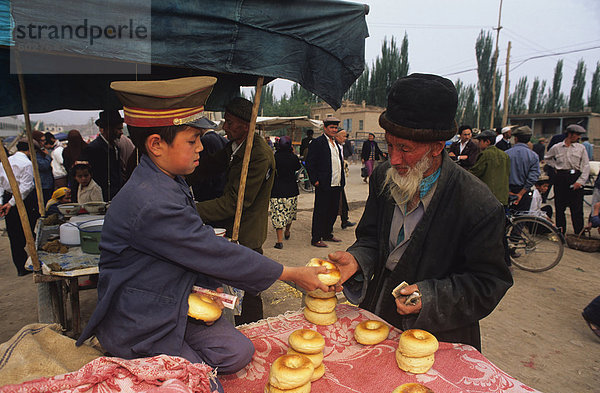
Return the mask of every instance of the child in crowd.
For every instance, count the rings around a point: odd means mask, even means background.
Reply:
[[[62,216],[58,208],[59,204],[70,203],[71,201],[71,190],[67,187],[61,187],[54,191],[51,196],[46,205],[46,216],[54,214],[58,214]]]
[[[552,219],[553,211],[552,207],[549,205],[542,206],[542,195],[548,190],[550,183],[549,178],[545,176],[541,176],[535,184],[535,188],[533,192],[530,210],[531,215],[541,216],[550,220]]]
[[[113,200],[105,218],[100,247],[98,302],[94,312],[78,341],[79,346],[94,333],[105,350],[118,357],[133,358],[164,354],[183,357],[192,362],[204,362],[222,374],[236,373],[250,362],[254,351],[253,343],[223,317],[210,324],[188,318],[188,299],[194,284],[214,290],[225,284],[256,294],[266,289],[279,279],[293,281],[307,290],[335,290],[319,282],[318,274],[327,272],[327,268],[293,267],[284,266],[250,249],[216,236],[212,227],[205,225],[197,212],[190,190],[183,177],[192,173],[198,165],[199,153],[203,148],[200,138],[201,131],[194,127],[194,121],[201,116],[204,104],[217,80],[213,77],[190,77],[165,81],[115,82],[110,85],[124,104],[125,119],[133,141],[141,154],[140,162],[127,182]],[[217,380],[212,380],[213,388],[222,389]]]
[[[77,161],[73,168],[73,174],[75,179],[79,185],[77,193],[77,202],[81,204],[89,202],[102,202],[103,200],[102,191],[99,185],[92,179],[91,166],[87,161]]]

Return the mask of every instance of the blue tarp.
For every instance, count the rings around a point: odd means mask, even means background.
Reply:
[[[41,73],[49,64],[64,62],[66,58],[81,69],[89,70],[89,74],[24,74],[29,110],[34,113],[63,109],[92,110],[121,107],[109,86],[112,80],[133,80],[163,79],[196,75],[216,75],[219,81],[207,104],[207,110],[220,110],[231,97],[238,94],[240,86],[250,86],[255,84],[257,76],[264,76],[268,82],[275,78],[285,78],[296,82],[320,97],[336,109],[340,106],[343,95],[364,69],[364,42],[368,34],[365,18],[368,9],[366,5],[335,0],[288,0],[284,1],[234,0],[182,0],[176,1],[154,0],[151,7],[151,75],[133,75],[136,66],[147,65],[147,52],[133,44],[126,50],[103,45],[92,45],[68,48],[62,53],[21,52],[22,63],[39,65]],[[22,113],[17,76],[10,73],[10,55],[9,46],[0,49],[0,116]],[[43,0],[19,1],[18,13],[13,9],[12,17],[18,25],[23,14],[29,17],[46,12],[43,3],[52,3],[54,8],[60,8],[62,2]],[[7,32],[9,1],[0,0],[0,44],[10,44],[10,37],[6,37]],[[131,9],[125,6],[131,2],[116,0],[105,0],[105,8],[115,14],[132,13]],[[122,71],[124,65],[132,67],[132,74],[105,74],[113,66]],[[87,2],[82,1],[77,9],[84,10]],[[95,73],[99,68],[105,73]]]

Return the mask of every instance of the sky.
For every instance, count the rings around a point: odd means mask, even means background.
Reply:
[[[408,36],[410,72],[434,73],[444,76],[454,81],[459,78],[465,83],[476,83],[475,42],[481,30],[492,32],[495,43],[500,4],[500,0],[362,0],[371,7],[367,19],[370,37],[366,41],[365,58],[368,65],[380,54],[382,40],[394,36],[400,44],[405,32]],[[562,92],[569,93],[578,60],[583,59],[587,65],[585,100],[586,102],[592,75],[600,58],[600,0],[503,0],[500,25],[499,46],[499,66],[504,76],[508,41],[511,41],[510,70],[511,92],[520,77],[527,75],[530,87],[535,76],[551,84],[557,60],[564,59],[562,84]],[[97,116],[97,112],[58,111],[45,115],[33,115],[32,119],[67,122],[73,124],[85,123],[92,117]],[[278,80],[273,82],[275,94],[279,96],[290,91],[291,82]]]

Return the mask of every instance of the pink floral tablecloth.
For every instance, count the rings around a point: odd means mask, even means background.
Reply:
[[[219,377],[226,393],[262,392],[267,381],[270,367],[274,360],[287,352],[289,335],[295,330],[304,328],[316,330],[324,336],[326,343],[324,353],[325,376],[312,384],[312,393],[344,393],[348,392],[363,393],[375,392],[380,393],[390,393],[399,385],[410,382],[417,382],[425,385],[436,392],[448,393],[459,392],[537,392],[504,372],[493,364],[474,348],[468,345],[441,343],[439,349],[435,354],[435,363],[427,373],[416,375],[399,370],[395,360],[395,353],[401,331],[392,327],[388,340],[374,346],[364,346],[356,342],[353,335],[354,329],[361,321],[380,318],[362,309],[343,304],[337,306],[338,322],[329,326],[317,326],[307,321],[301,312],[289,313],[255,323],[242,328],[242,332],[254,343],[256,351],[252,361],[247,367],[233,375]]]

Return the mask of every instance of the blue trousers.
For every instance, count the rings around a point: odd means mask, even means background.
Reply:
[[[188,320],[181,356],[191,361],[197,361],[198,357],[207,364],[212,367],[217,369],[218,374],[232,374],[244,368],[251,360],[254,353],[254,347],[251,341],[240,332],[229,322],[223,318],[220,318],[210,326],[198,321]]]

